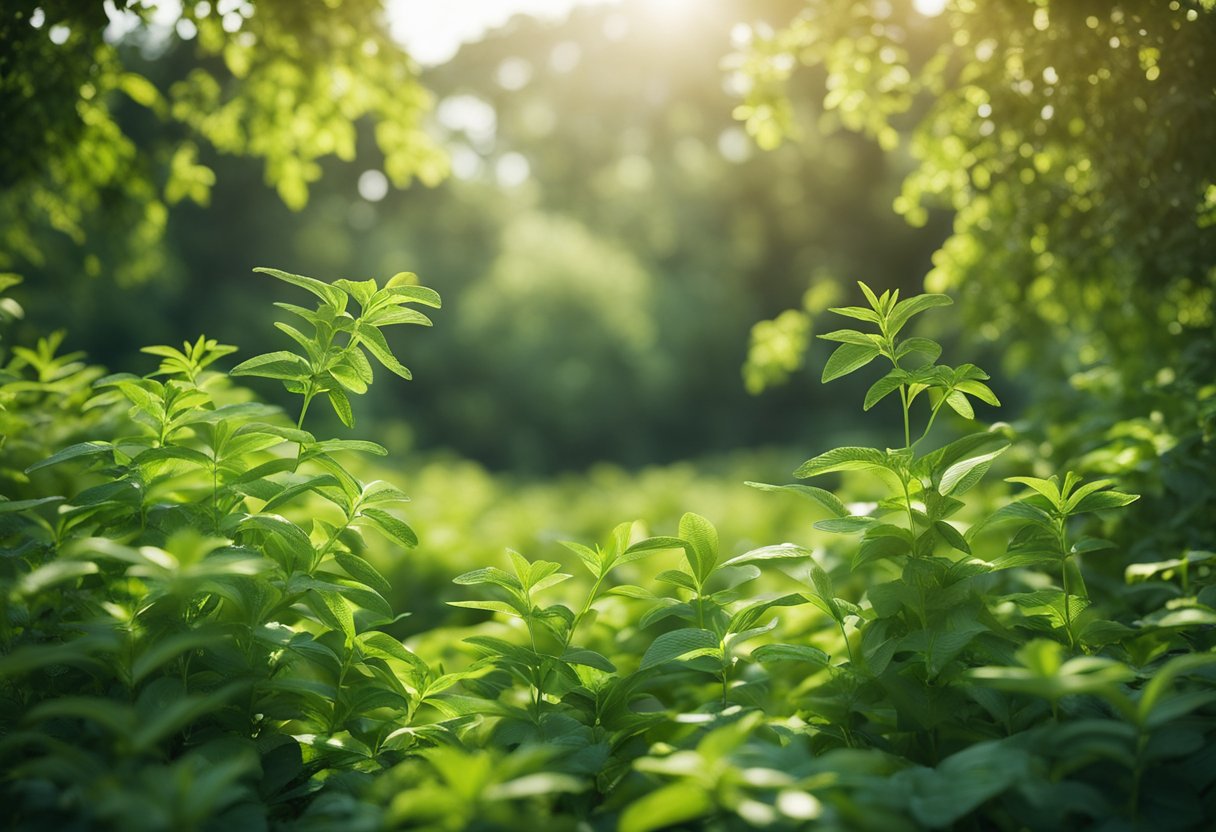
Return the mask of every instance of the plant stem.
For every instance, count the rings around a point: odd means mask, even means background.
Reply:
[[[1062,588],[1064,595],[1064,616],[1070,649],[1075,649],[1075,640],[1073,635],[1068,573],[1069,569],[1069,558],[1065,525],[1065,518],[1061,517],[1058,522],[1057,529],[1058,544],[1061,552],[1061,568]]]
[[[903,422],[905,441],[905,448],[910,448],[912,443],[910,437],[910,418],[909,414],[910,406],[907,385],[900,385],[900,390],[901,402],[903,414]]]
[[[914,444],[918,444],[925,439],[928,435],[942,406],[945,402],[945,398],[943,396],[932,410],[924,432],[922,434]]]
[[[565,641],[564,647],[568,648],[573,638],[575,631],[583,619],[590,610],[600,587],[607,573],[600,575],[596,580],[582,608],[575,616],[567,633]]]
[[[837,623],[842,635],[849,657],[850,663],[851,665],[855,664],[855,659],[843,620],[837,620]]]
[[[301,429],[307,412],[312,399],[316,393],[315,385],[311,380],[305,392],[302,407],[297,422],[297,429]]]

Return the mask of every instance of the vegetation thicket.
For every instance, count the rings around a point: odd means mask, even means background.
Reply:
[[[408,498],[390,482],[357,478],[346,458],[386,451],[365,439],[319,439],[306,429],[312,403],[325,399],[345,424],[354,425],[350,399],[372,383],[375,366],[409,379],[381,329],[431,321],[411,305],[439,306],[439,297],[405,272],[386,282],[315,279],[262,269],[316,297],[314,308],[278,303],[294,320],[277,325],[296,347],[248,358],[224,375],[214,367],[234,349],[207,339],[145,350],[162,361],[152,375],[99,375],[46,341],[36,350],[13,347],[1,386],[7,434],[28,447],[50,414],[95,434],[7,475],[62,492],[0,502],[4,541],[2,678],[6,813],[14,828],[515,828],[525,821],[545,828],[651,830],[685,822],[724,828],[942,828],[957,825],[1070,829],[1081,823],[1191,828],[1212,816],[1211,734],[1213,593],[1207,552],[1128,568],[1123,589],[1090,594],[1083,562],[1114,557],[1094,515],[1135,501],[1107,479],[1011,477],[1024,493],[987,513],[963,501],[1011,442],[1003,424],[936,445],[935,424],[947,409],[971,421],[976,403],[999,404],[979,367],[939,364],[940,344],[903,331],[914,315],[951,303],[947,296],[864,292],[867,305],[832,310],[867,326],[822,335],[838,344],[822,374],[828,382],[882,360],[891,366],[868,390],[863,408],[898,397],[900,448],[834,447],[805,462],[798,478],[866,471],[877,482],[842,495],[812,485],[751,485],[809,499],[821,531],[860,539],[817,551],[787,541],[732,555],[709,519],[686,512],[671,536],[639,537],[627,521],[597,545],[563,542],[583,582],[556,563],[508,551],[504,566],[483,565],[454,578],[463,595],[450,605],[488,615],[482,623],[433,625],[406,644],[384,631],[399,618],[388,579],[365,558],[369,531],[406,550],[418,539],[396,510]],[[228,376],[274,379],[301,402],[294,418],[258,402]]]
[[[649,0],[586,5],[559,23],[517,18],[424,74],[389,35],[384,1],[129,3],[17,0],[0,11],[0,537],[0,819],[15,830],[649,830],[1208,829],[1216,822],[1216,300],[1216,0],[948,0],[726,0],[689,11],[677,39]],[[435,313],[451,317],[410,345],[421,376],[404,396],[396,326],[429,326]],[[386,280],[320,280],[294,273],[390,274],[410,262],[444,295],[403,271]],[[882,274],[847,307],[841,274]],[[807,364],[821,366],[826,395],[798,382]],[[792,444],[815,452],[782,484]],[[629,469],[718,451],[717,462]],[[985,419],[1005,402],[1009,424]]]

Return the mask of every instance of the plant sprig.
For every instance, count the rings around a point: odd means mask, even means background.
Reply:
[[[381,289],[374,280],[352,281],[343,279],[330,283],[269,268],[257,268],[253,271],[263,273],[311,292],[319,301],[315,310],[277,301],[275,305],[305,322],[313,331],[308,335],[289,323],[275,322],[275,326],[291,338],[302,352],[280,350],[255,356],[234,367],[230,375],[262,377],[281,381],[287,391],[303,396],[296,427],[302,427],[312,400],[323,393],[341,422],[348,427],[355,425],[349,395],[363,395],[374,378],[369,356],[396,375],[410,381],[412,374],[396,357],[381,330],[397,324],[432,325],[431,319],[406,304],[419,304],[439,309],[442,303],[436,291],[417,285],[414,273],[400,273],[389,279]],[[354,300],[360,311],[357,317],[348,311],[349,300]]]

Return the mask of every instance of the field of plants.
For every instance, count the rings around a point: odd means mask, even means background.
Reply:
[[[506,830],[1198,830],[1216,827],[1216,154],[1216,6],[1209,0],[1170,3],[800,0],[567,4],[560,20],[518,16],[423,70],[390,31],[428,19],[377,0],[303,7],[291,0],[183,5],[18,3],[0,13],[0,122],[19,125],[0,142],[0,827],[35,831]]]

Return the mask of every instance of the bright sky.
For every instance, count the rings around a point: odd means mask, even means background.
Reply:
[[[387,6],[393,34],[404,44],[413,57],[423,65],[436,65],[450,59],[463,43],[478,40],[486,31],[502,25],[514,14],[525,13],[547,19],[562,19],[574,6],[595,3],[614,3],[620,0],[388,0]]]

